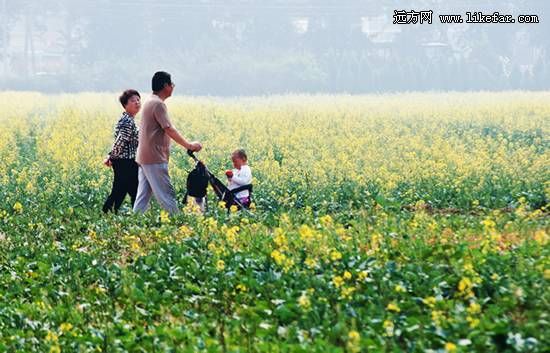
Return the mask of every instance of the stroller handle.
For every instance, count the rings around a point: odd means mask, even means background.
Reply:
[[[193,151],[188,149],[187,152],[187,153],[190,157],[196,161],[198,161],[198,158],[195,156]]]

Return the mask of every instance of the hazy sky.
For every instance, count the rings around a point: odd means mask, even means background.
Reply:
[[[550,27],[547,20],[550,2],[545,0],[459,1],[379,1],[353,0],[323,1],[290,0],[284,1],[254,0],[242,1],[218,0],[0,0],[0,89],[37,90],[50,92],[104,90],[118,91],[128,86],[148,91],[153,71],[166,70],[173,74],[180,93],[203,95],[253,95],[300,92],[342,92],[355,93],[416,90],[471,90],[550,89]],[[409,11],[433,11],[432,23],[394,24],[394,10],[410,12],[400,19],[428,19],[427,14],[417,17]],[[474,12],[491,15],[496,11],[502,16],[499,20],[514,20],[516,23],[466,23],[468,10],[472,19],[481,20]],[[440,15],[460,14],[463,23],[441,23]],[[534,15],[522,19],[537,23],[519,23],[519,15]]]

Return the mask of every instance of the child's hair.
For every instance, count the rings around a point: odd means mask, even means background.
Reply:
[[[247,155],[245,150],[243,149],[237,149],[231,154],[235,155],[245,161],[247,161]]]

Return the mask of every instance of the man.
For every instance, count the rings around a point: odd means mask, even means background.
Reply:
[[[171,214],[179,212],[175,194],[168,171],[168,165],[171,139],[185,148],[194,151],[200,151],[202,147],[199,142],[188,142],[176,129],[170,121],[164,101],[171,96],[175,86],[167,72],[156,72],[152,79],[152,87],[153,93],[151,97],[144,105],[142,109],[142,115],[139,132],[139,140],[136,161],[139,165],[139,172],[138,177],[139,181],[137,195],[133,211],[137,213],[144,213],[149,207],[150,198],[153,194],[161,207]]]

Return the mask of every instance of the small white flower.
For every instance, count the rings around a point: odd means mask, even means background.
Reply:
[[[280,305],[284,303],[285,301],[281,299],[275,299],[270,301],[275,305]]]
[[[271,329],[271,325],[265,322],[263,322],[259,324],[259,327],[263,329],[268,330],[270,327]]]
[[[472,343],[470,339],[461,339],[458,341],[458,345],[463,346],[467,346],[471,344]]]
[[[277,334],[282,337],[286,337],[288,332],[288,328],[281,326],[279,326],[277,330]]]

